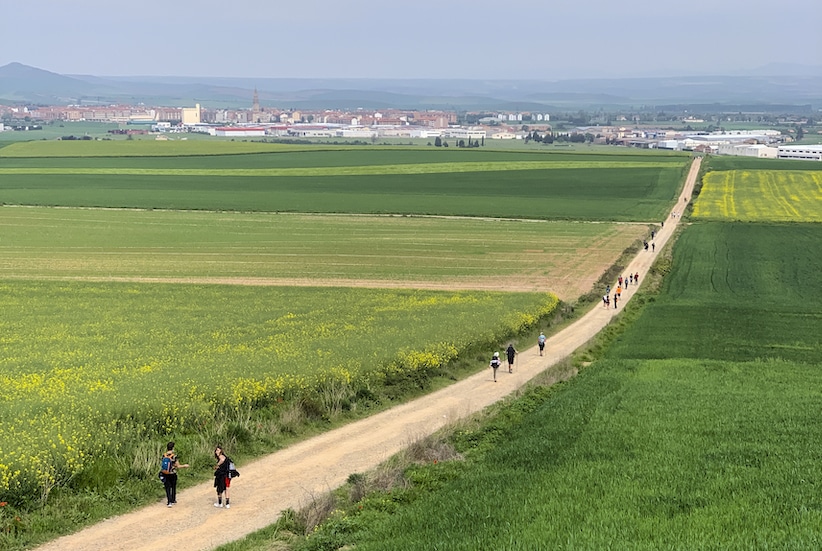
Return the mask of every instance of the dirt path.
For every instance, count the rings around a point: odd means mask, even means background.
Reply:
[[[313,495],[341,486],[350,474],[369,470],[399,451],[417,438],[432,433],[451,421],[478,411],[516,390],[533,377],[569,355],[596,335],[634,294],[637,288],[632,286],[623,291],[619,309],[596,307],[576,322],[547,340],[545,356],[539,357],[537,346],[520,352],[514,375],[500,369],[498,384],[494,382],[488,369],[434,393],[295,445],[240,467],[242,476],[231,490],[232,509],[228,510],[213,508],[215,494],[210,482],[179,492],[177,506],[169,510],[163,502],[124,515],[106,520],[72,535],[59,538],[39,548],[43,551],[104,550],[153,551],[166,548],[178,551],[208,550],[274,523],[284,508],[299,508]],[[696,158],[693,162],[682,193],[672,211],[679,213],[685,208],[684,198],[690,198],[702,159]],[[657,254],[641,251],[626,269],[625,274],[638,272],[641,280],[648,272]],[[655,239],[656,250],[661,251],[681,219],[669,217]]]

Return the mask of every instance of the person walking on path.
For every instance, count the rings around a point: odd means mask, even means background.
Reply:
[[[634,276],[634,280],[635,284],[638,284],[639,277],[639,273],[637,271]]]
[[[544,349],[546,340],[546,338],[543,332],[541,332],[537,340],[538,341],[539,353],[540,356],[543,356]]]
[[[517,352],[512,343],[510,343],[506,351],[507,355],[508,365],[509,369],[509,373],[513,373],[513,368]]]
[[[614,304],[614,308],[617,309],[617,303],[619,294],[615,293],[613,299]]]
[[[214,484],[217,494],[217,502],[213,505],[218,508],[223,508],[230,509],[229,491],[231,482],[230,474],[230,468],[231,460],[225,454],[221,446],[219,444],[215,449],[214,455],[217,462],[215,466],[215,479]],[[225,503],[223,506],[223,495],[225,498]]]
[[[655,243],[652,242],[651,245],[651,249],[653,253],[655,249]]]
[[[621,284],[617,287],[615,296],[621,296],[621,293],[622,289]]]
[[[166,494],[167,500],[167,507],[172,507],[176,502],[176,493],[178,477],[177,473],[177,469],[182,468],[188,468],[189,464],[180,464],[176,453],[174,449],[176,443],[171,441],[167,443],[167,450],[164,454],[161,461],[161,476]]]
[[[501,364],[499,357],[499,352],[494,352],[492,359],[489,365],[492,369],[494,382],[497,382],[497,371]]]
[[[603,299],[604,307],[607,308],[609,307],[609,295],[607,294],[606,293],[603,297]]]

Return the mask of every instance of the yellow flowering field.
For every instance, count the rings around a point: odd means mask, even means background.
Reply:
[[[0,284],[4,314],[0,322],[0,494],[6,500],[44,498],[52,488],[70,481],[95,456],[117,452],[137,435],[148,437],[197,432],[227,412],[261,406],[277,407],[278,402],[313,396],[335,396],[323,388],[368,388],[407,374],[425,373],[454,359],[472,345],[496,342],[535,323],[556,308],[557,298],[547,293],[453,292],[336,288],[246,287],[242,286],[8,281]]]
[[[693,216],[697,218],[710,219],[726,219],[744,221],[775,221],[818,222],[822,221],[822,171],[731,170],[710,172],[704,177],[702,190],[694,205]]]

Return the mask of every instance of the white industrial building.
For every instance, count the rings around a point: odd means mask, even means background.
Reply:
[[[369,139],[378,137],[377,131],[368,127],[364,127],[350,126],[352,127],[343,128],[337,131],[337,136],[347,138],[362,138]]]
[[[684,148],[691,148],[698,145],[709,146],[718,146],[726,144],[738,144],[758,142],[759,143],[772,143],[779,134],[774,135],[763,133],[764,131],[758,131],[755,133],[724,133],[698,134],[688,135],[683,141]]]
[[[661,149],[674,150],[681,150],[682,146],[681,142],[677,140],[662,140],[657,143],[657,148]]]
[[[287,134],[290,136],[295,136],[309,138],[328,138],[338,136],[339,134],[340,125],[325,124],[318,125],[314,124],[296,124],[287,126]]]
[[[777,158],[778,148],[769,146],[762,144],[722,144],[718,146],[718,154],[725,155],[741,156],[763,158]]]
[[[235,127],[218,127],[209,129],[209,133],[212,135],[222,137],[261,137],[265,136],[265,127],[249,127],[237,126]]]
[[[463,128],[451,127],[445,132],[445,136],[456,139],[466,139],[475,140],[484,139],[486,136],[486,132],[484,129],[470,128]]]
[[[810,160],[822,161],[822,145],[785,145],[778,147],[778,152],[777,157],[781,159]]]

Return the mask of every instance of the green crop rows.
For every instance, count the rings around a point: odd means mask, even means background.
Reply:
[[[320,212],[424,214],[552,219],[646,221],[659,219],[681,184],[686,158],[658,155],[617,157],[613,155],[550,154],[483,151],[383,150],[367,151],[309,150],[285,153],[175,157],[144,157],[0,158],[0,195],[4,204],[286,212]]]
[[[696,358],[746,361],[761,358],[778,358],[818,363],[822,349],[822,300],[822,278],[817,276],[822,267],[818,258],[806,253],[815,249],[822,238],[822,226],[814,224],[776,225],[707,223],[694,226],[682,235],[678,244],[676,263],[682,267],[673,272],[666,282],[666,291],[648,309],[647,313],[634,323],[636,329],[622,337],[613,347],[614,356],[629,358]]]

